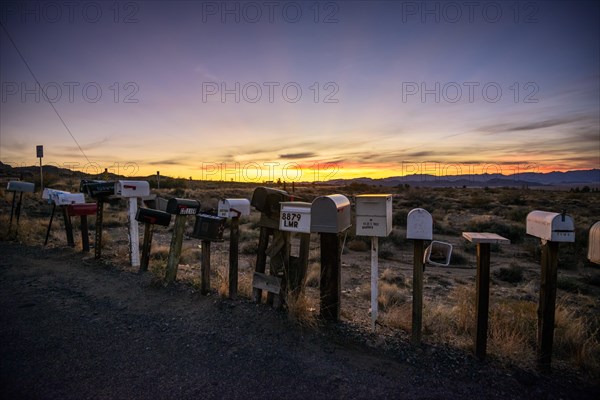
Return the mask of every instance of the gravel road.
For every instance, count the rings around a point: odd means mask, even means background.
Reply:
[[[127,272],[64,248],[47,249],[0,241],[0,391],[2,398],[11,399],[352,399],[600,399],[599,387],[573,373],[557,371],[548,376],[502,366],[491,361],[481,363],[465,352],[448,347],[427,345],[414,349],[401,336],[377,335],[362,331],[349,323],[325,324],[315,329],[301,328],[288,319],[285,313],[244,300],[219,299],[216,295],[202,296],[190,286],[177,284],[167,288],[154,284],[150,275]]]

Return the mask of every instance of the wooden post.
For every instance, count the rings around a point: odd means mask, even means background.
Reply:
[[[175,281],[180,257],[183,238],[186,220],[186,215],[176,215],[175,220],[173,234],[171,242],[165,277],[165,282],[169,284]]]
[[[21,211],[22,203],[23,192],[20,192],[19,197],[19,199],[16,210],[16,217],[17,233],[18,235],[18,229]]]
[[[81,215],[80,218],[81,225],[82,245],[82,251],[85,252],[90,252],[89,239],[88,226],[87,215]]]
[[[137,210],[137,198],[131,196],[128,200],[129,204],[128,211],[129,229],[130,251],[130,262],[133,267],[140,267],[139,244],[139,233],[138,222],[135,217]]]
[[[378,237],[373,236],[375,237],[371,237],[371,327],[374,332],[378,315],[378,282],[379,278],[378,269]]]
[[[332,321],[339,321],[340,316],[341,260],[341,240],[339,235],[334,233],[320,233],[321,260],[320,298],[320,314],[322,318]]]
[[[476,311],[477,319],[476,328],[475,351],[476,357],[480,360],[484,360],[486,356],[487,337],[488,327],[489,297],[490,265],[490,243],[477,243],[477,260],[476,295]]]
[[[205,295],[210,293],[210,248],[211,242],[206,240],[202,240],[201,259],[201,294]]]
[[[228,287],[229,291],[229,297],[234,299],[237,295],[238,283],[238,261],[239,239],[239,217],[233,217],[231,220],[230,236],[229,257],[229,283]]]
[[[75,246],[73,234],[73,230],[72,226],[71,219],[66,206],[61,206],[64,222],[67,241],[67,243],[70,247],[74,247]]]
[[[56,207],[56,205],[57,204],[53,203],[51,215],[44,243],[44,245],[48,245],[47,244],[49,237],[54,216]]]
[[[102,246],[103,217],[103,213],[104,203],[103,199],[99,198],[97,201],[97,207],[95,227],[95,259],[101,258]]]
[[[14,190],[13,193],[11,208],[11,213],[9,225],[8,230],[8,234],[10,234],[10,231],[12,226],[13,216],[15,211],[15,207],[16,193]]]
[[[542,243],[541,280],[538,313],[538,366],[545,371],[549,371],[551,366],[551,358],[552,354],[554,329],[557,279],[558,249],[559,242],[546,241]]]
[[[412,320],[411,343],[413,345],[420,345],[422,340],[422,322],[423,300],[423,280],[424,270],[423,266],[424,252],[424,243],[423,239],[414,239],[413,266],[413,291]]]
[[[141,262],[139,272],[147,271],[149,264],[149,258],[151,253],[152,235],[153,237],[154,224],[146,223],[145,224],[144,239],[143,241]]]
[[[268,246],[270,230],[270,228],[260,226],[260,231],[258,247],[257,254],[257,259],[255,269],[256,272],[264,274],[266,269],[266,250]],[[253,288],[253,300],[258,303],[260,303],[262,298],[262,289]]]

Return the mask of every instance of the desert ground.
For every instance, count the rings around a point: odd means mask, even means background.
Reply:
[[[600,217],[600,192],[502,188],[415,188],[407,186],[391,188],[353,184],[346,186],[294,186],[295,198],[310,201],[322,194],[342,193],[352,200],[354,195],[368,193],[389,193],[394,195],[394,228],[390,236],[380,240],[379,265],[379,317],[375,333],[371,332],[369,239],[355,236],[351,228],[345,235],[342,262],[341,323],[332,325],[319,319],[319,296],[320,256],[318,235],[312,234],[309,266],[303,296],[282,310],[275,310],[265,304],[255,305],[250,300],[258,237],[258,212],[241,220],[239,299],[227,300],[228,247],[227,228],[224,242],[212,243],[212,292],[207,296],[199,295],[200,265],[200,241],[189,236],[193,223],[188,222],[175,288],[165,286],[163,280],[173,227],[155,229],[150,270],[142,274],[129,265],[126,204],[119,200],[105,209],[103,261],[95,261],[92,254],[81,253],[78,221],[74,218],[76,249],[67,248],[61,218],[55,218],[48,246],[42,246],[52,206],[39,199],[39,193],[25,195],[18,237],[7,233],[11,195],[0,193],[3,282],[8,284],[2,295],[4,307],[18,307],[8,311],[4,322],[14,324],[20,314],[31,311],[8,295],[19,295],[14,283],[27,281],[26,275],[49,275],[48,268],[64,258],[70,279],[77,281],[79,270],[91,264],[94,277],[86,277],[85,291],[102,291],[108,303],[116,302],[126,309],[137,306],[135,316],[154,315],[152,302],[142,306],[129,295],[120,294],[122,280],[147,294],[179,297],[178,305],[168,316],[178,313],[193,319],[188,308],[199,307],[210,313],[221,313],[237,319],[241,310],[265,322],[270,328],[313,338],[322,346],[330,341],[343,348],[342,355],[352,364],[360,364],[363,357],[375,357],[383,363],[393,362],[392,375],[398,372],[397,368],[425,368],[447,384],[460,375],[462,383],[480,380],[485,373],[512,378],[502,390],[484,379],[490,392],[473,392],[477,398],[494,398],[504,393],[510,398],[592,398],[597,395],[600,367],[600,267],[587,261],[588,230]],[[576,225],[576,241],[560,245],[555,337],[552,363],[554,379],[536,371],[536,314],[540,280],[540,240],[525,234],[525,217],[532,210],[565,211],[573,217]],[[412,292],[412,243],[405,238],[406,214],[415,206],[428,210],[434,217],[434,239],[452,244],[454,248],[450,265],[446,267],[427,265],[425,271],[423,345],[417,348],[410,347]],[[487,360],[481,363],[472,357],[473,342],[476,262],[475,247],[460,236],[463,231],[495,232],[511,240],[511,245],[492,245],[490,315]],[[182,197],[200,200],[203,209],[216,208],[219,198],[250,197],[256,185],[200,182],[186,182],[177,187],[152,191],[162,197]],[[475,388],[463,386],[463,396],[454,388],[449,392],[432,392],[431,396],[413,394],[412,398],[461,398]],[[22,394],[28,392],[23,387],[10,385],[15,373],[7,374],[7,364],[3,362],[3,384]],[[3,352],[11,361],[29,365],[26,357],[41,358],[26,352],[20,357],[4,347]],[[55,185],[57,189],[77,191],[76,185],[63,182]],[[37,291],[47,279],[31,278]],[[370,392],[355,392],[348,397],[369,398]],[[94,217],[90,221],[90,240],[93,246]],[[338,386],[350,390],[354,382],[343,382]],[[225,316],[221,315],[210,323],[222,324]],[[263,327],[249,327],[247,321],[242,325],[252,331]],[[23,271],[14,269],[25,261]],[[285,339],[276,339],[274,343],[285,344]],[[331,397],[341,397],[344,391],[340,391]],[[115,397],[105,393],[94,397]],[[56,276],[47,285],[55,285]],[[329,397],[326,390],[319,397]]]

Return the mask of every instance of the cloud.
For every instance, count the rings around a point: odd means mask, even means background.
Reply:
[[[518,124],[498,124],[481,127],[477,130],[492,134],[504,132],[515,132],[536,130],[540,129],[553,127],[568,124],[575,122],[581,122],[588,118],[574,117],[565,117],[561,118],[549,119],[544,120]]]
[[[181,162],[181,161],[170,159],[166,159],[168,160],[155,161],[151,162],[147,162],[148,165],[182,165],[186,164]]]
[[[296,153],[280,154],[279,157],[281,159],[300,159],[313,157],[317,156],[317,154],[313,152],[298,152],[300,153]]]

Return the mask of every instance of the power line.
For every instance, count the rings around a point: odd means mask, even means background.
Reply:
[[[61,122],[73,140],[88,163],[89,164],[91,163],[87,156],[69,128],[57,110],[54,105],[48,98],[42,86],[36,76],[33,72],[29,65],[13,40],[11,36],[0,20],[0,26],[7,36],[9,40],[12,44],[19,56],[29,71],[39,88],[45,99],[50,105]]]

